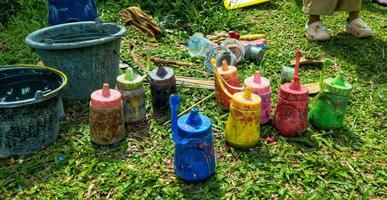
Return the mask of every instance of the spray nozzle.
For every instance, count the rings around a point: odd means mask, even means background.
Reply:
[[[252,95],[251,87],[249,86],[248,85],[245,89],[244,93],[243,94],[243,98],[250,100]]]
[[[135,75],[132,68],[130,67],[129,66],[126,70],[125,76],[125,80],[129,81],[133,81],[135,79]]]
[[[108,83],[104,83],[102,89],[102,96],[105,97],[109,97],[110,95],[110,91],[109,84]]]
[[[294,74],[293,79],[290,84],[290,89],[295,90],[300,90],[301,88],[301,86],[299,80],[299,67],[301,56],[301,51],[297,50],[295,54],[296,56],[296,62],[294,70]]]
[[[256,83],[261,83],[261,76],[259,71],[256,71],[255,74],[253,81]]]
[[[223,60],[222,63],[222,71],[227,71],[229,66],[226,60]]]
[[[345,72],[340,72],[334,79],[332,82],[334,85],[343,86],[345,86],[344,73]]]

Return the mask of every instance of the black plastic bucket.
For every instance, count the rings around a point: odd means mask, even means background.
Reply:
[[[16,66],[0,66],[0,157],[7,157],[11,155],[21,155],[30,153],[41,149],[55,142],[57,138],[59,130],[59,120],[64,114],[63,106],[61,98],[62,89],[67,85],[67,78],[65,74],[53,68],[30,65],[18,65]]]

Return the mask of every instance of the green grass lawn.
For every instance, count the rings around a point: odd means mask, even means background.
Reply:
[[[175,177],[173,166],[173,155],[174,145],[171,139],[170,125],[162,126],[168,118],[153,118],[149,113],[147,128],[140,131],[131,130],[125,140],[117,146],[103,147],[92,144],[89,139],[88,102],[66,104],[66,118],[61,121],[58,141],[42,151],[28,155],[0,160],[0,199],[18,198],[23,199],[95,199],[102,198],[125,199],[219,199],[248,199],[252,198],[279,199],[387,199],[386,109],[387,27],[387,9],[367,1],[363,2],[362,17],[374,30],[374,38],[357,40],[343,33],[345,13],[339,13],[323,19],[332,37],[330,41],[322,43],[309,42],[304,35],[304,26],[307,16],[301,12],[302,1],[276,1],[242,10],[226,11],[219,0],[186,0],[160,1],[123,0],[119,2],[111,0],[101,0],[98,4],[102,20],[118,22],[119,11],[131,5],[140,5],[153,16],[165,30],[165,35],[157,44],[131,27],[122,42],[121,55],[125,60],[131,60],[133,54],[140,58],[140,64],[150,68],[154,67],[147,59],[154,55],[168,59],[194,62],[194,67],[174,67],[177,75],[211,78],[207,73],[201,59],[190,57],[184,46],[185,40],[196,31],[208,33],[229,29],[244,33],[266,33],[269,46],[263,63],[258,62],[244,62],[239,65],[239,71],[243,79],[258,69],[271,80],[273,91],[277,91],[279,75],[282,66],[289,66],[295,50],[300,49],[305,57],[321,55],[334,61],[335,65],[329,69],[329,76],[335,76],[341,69],[346,75],[346,80],[354,85],[344,127],[339,131],[324,132],[309,126],[306,136],[294,138],[281,137],[271,124],[261,127],[262,140],[256,147],[248,151],[235,150],[226,144],[222,133],[228,114],[217,108],[214,98],[200,105],[200,110],[210,117],[215,128],[220,131],[213,132],[217,159],[216,174],[204,183],[196,184],[187,184]],[[45,0],[20,0],[21,8],[17,13],[9,18],[8,26],[0,26],[0,65],[22,63],[38,63],[37,54],[24,44],[24,38],[31,32],[47,25]],[[192,89],[179,87],[178,91],[182,100],[181,111],[213,92],[205,89]],[[301,66],[300,78],[303,83],[318,81],[320,68],[312,66]],[[149,88],[147,87],[147,110],[151,113]],[[274,137],[277,143],[265,143],[265,137]],[[276,104],[276,92],[274,92],[272,106]],[[59,161],[59,157],[64,157],[64,161]]]

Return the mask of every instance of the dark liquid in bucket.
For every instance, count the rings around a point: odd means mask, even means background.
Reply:
[[[19,101],[34,98],[37,91],[39,90],[45,93],[49,92],[58,87],[59,87],[60,83],[51,81],[35,79],[31,79],[33,80],[23,80],[15,81],[10,83],[2,84],[0,86],[0,103],[3,102],[8,102]]]

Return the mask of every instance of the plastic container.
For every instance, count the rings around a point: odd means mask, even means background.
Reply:
[[[308,123],[308,89],[300,84],[298,75],[300,56],[301,58],[301,52],[297,50],[296,55],[296,62],[294,75],[293,79],[290,83],[286,83],[281,85],[279,90],[278,101],[275,109],[274,116],[274,125],[278,130],[281,135],[286,136],[297,136],[305,133],[307,129]]]
[[[172,69],[167,67],[160,66],[156,68],[150,72],[149,73],[152,102],[153,112],[157,115],[162,115],[169,111],[169,96],[172,94],[176,94],[177,92],[176,85],[176,81],[174,73]]]
[[[237,63],[241,61],[245,58],[245,49],[242,43],[238,40],[231,38],[229,38],[222,42],[221,46],[228,48],[235,56],[235,62]]]
[[[223,91],[232,99],[231,102],[229,116],[226,124],[225,131],[225,137],[228,143],[232,146],[245,149],[253,147],[254,145],[258,143],[260,136],[260,116],[261,98],[257,95],[251,93],[251,87],[247,86],[244,91],[236,93],[232,95],[228,92],[223,82],[219,73],[217,72],[215,63],[217,62],[213,58],[212,62],[214,67],[214,75]]]
[[[119,91],[109,88],[109,84],[105,83],[102,89],[96,91],[91,94],[90,109],[90,131],[91,141],[97,144],[102,145],[109,145],[117,143],[121,141],[125,136],[125,130],[123,109],[121,97],[121,93]]]
[[[256,71],[255,76],[248,77],[244,82],[245,87],[249,86],[254,94],[260,95],[261,99],[261,113],[260,124],[264,124],[270,121],[271,113],[271,92],[270,81],[266,78],[261,76],[259,71]]]
[[[326,65],[324,62],[324,68],[321,77],[320,86],[322,89],[319,93],[315,100],[311,105],[309,113],[309,118],[311,122],[315,127],[325,130],[332,130],[341,128],[343,126],[344,116],[348,105],[349,99],[350,94],[352,89],[352,85],[344,81],[344,75],[341,71],[335,78],[328,78],[324,80],[324,72],[328,66],[330,61]]]
[[[217,45],[213,43],[209,40],[202,35],[204,34],[199,33],[195,33],[195,34],[191,36],[187,42],[186,46],[190,55],[195,57],[200,56],[205,57],[213,48],[217,46]]]
[[[215,48],[207,54],[207,56],[204,62],[205,66],[209,69],[208,70],[212,72],[213,70],[213,66],[211,62],[212,59],[215,59],[217,67],[222,67],[222,64],[224,60],[226,61],[229,66],[235,66],[236,62],[236,57],[229,49],[225,47],[220,46]]]
[[[190,182],[198,182],[206,180],[214,174],[216,165],[215,160],[215,154],[213,144],[212,132],[210,119],[206,116],[200,113],[197,108],[193,108],[190,113],[182,116],[178,119],[179,96],[173,94],[170,98],[171,119],[173,138],[175,145],[174,163],[176,175],[185,181]]]
[[[72,22],[89,21],[94,21],[97,17],[97,11],[96,4],[94,0],[48,0],[48,17],[49,25],[54,25]]]
[[[217,68],[219,73],[223,79],[227,84],[225,86],[228,91],[232,94],[233,94],[240,91],[240,88],[234,88],[240,86],[239,77],[236,66],[229,66],[226,61],[223,61],[222,66],[222,67]],[[224,110],[229,110],[230,106],[231,98],[223,91],[218,82],[216,78],[215,81],[215,86],[216,102],[219,107]]]
[[[116,78],[119,74],[120,48],[120,40],[127,30],[123,26],[113,23],[83,22],[77,22],[53,26],[36,31],[28,35],[26,39],[26,44],[35,49],[42,60],[45,66],[51,66],[64,72],[68,77],[69,81],[68,85],[64,91],[63,98],[69,100],[87,100],[92,92],[98,89],[105,81],[111,85],[116,85]]]
[[[145,99],[145,89],[143,85],[143,77],[135,74],[132,69],[133,68],[128,67],[125,73],[117,77],[117,90],[121,93],[123,102],[124,117],[126,123],[132,123],[139,122],[145,120],[146,116]]]
[[[65,74],[57,70],[52,68],[29,65],[0,66],[0,157],[7,157],[13,155],[24,155],[42,149],[55,142],[58,136],[60,117],[64,116],[64,112],[61,97],[62,92],[67,83],[67,78]]]
[[[260,131],[261,99],[258,95],[251,93],[251,89],[248,85],[244,92],[238,92],[233,95],[230,107],[230,111],[225,130],[225,137],[228,143],[232,146],[245,149],[250,148],[257,144],[259,140],[260,136]]]

